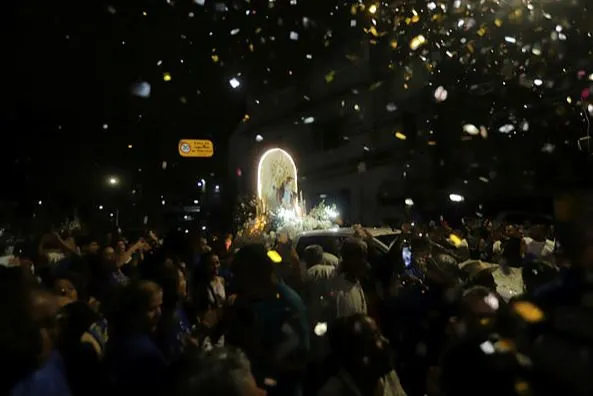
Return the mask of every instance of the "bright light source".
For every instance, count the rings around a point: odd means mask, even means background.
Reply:
[[[371,14],[375,14],[377,10],[377,5],[374,4],[369,7],[369,11]]]
[[[458,202],[463,202],[465,198],[462,195],[453,193],[449,195],[449,199],[453,202],[460,203]]]
[[[130,143],[128,146],[128,149],[132,149],[133,147],[132,143],[131,145]]]
[[[119,182],[118,178],[114,177],[110,177],[108,180],[108,183],[113,186],[118,184]]]
[[[414,205],[414,201],[410,198],[406,198],[405,201],[405,205],[409,206],[413,206]]]
[[[233,77],[233,78],[229,80],[229,82],[230,86],[234,89],[238,88],[240,85],[240,81],[236,78]]]
[[[188,234],[189,232],[189,230],[187,229],[185,229],[185,234]]]
[[[320,322],[315,325],[314,331],[317,336],[322,336],[326,334],[328,328],[327,323],[323,322]]]

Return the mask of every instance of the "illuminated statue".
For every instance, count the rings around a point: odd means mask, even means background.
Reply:
[[[258,167],[257,192],[263,208],[267,211],[275,211],[281,208],[288,209],[295,209],[297,202],[297,195],[298,191],[297,182],[297,168],[291,156],[285,151],[278,148],[274,148],[264,153],[261,158]]]

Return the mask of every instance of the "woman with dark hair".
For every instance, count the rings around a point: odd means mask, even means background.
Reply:
[[[219,310],[225,305],[226,299],[225,283],[223,278],[219,276],[220,263],[219,256],[213,252],[208,252],[202,256],[200,265],[193,280],[192,295],[192,302],[197,315],[201,317],[209,311],[214,310]]]
[[[110,384],[116,394],[140,394],[144,396],[159,394],[163,382],[167,364],[165,358],[154,341],[154,337],[160,321],[163,302],[163,289],[155,283],[150,281],[132,282],[120,290],[114,305],[107,310],[107,318],[109,322],[109,341],[105,358]]]
[[[157,342],[166,358],[169,362],[175,362],[188,347],[197,346],[197,341],[192,338],[191,333],[192,325],[187,314],[185,303],[187,302],[187,285],[184,271],[170,260],[166,260],[160,269],[156,271],[155,282],[161,286],[163,291],[163,300],[162,315],[157,335]]]

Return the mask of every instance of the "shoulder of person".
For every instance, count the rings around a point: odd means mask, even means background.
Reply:
[[[334,376],[329,379],[322,387],[318,392],[317,396],[343,396],[345,391],[344,386],[342,382],[339,378]]]

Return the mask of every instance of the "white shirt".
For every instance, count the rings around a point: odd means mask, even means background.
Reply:
[[[351,377],[345,371],[341,371],[337,376],[330,378],[328,382],[322,387],[317,396],[338,396],[349,395],[364,396],[354,383]],[[392,371],[380,379],[383,390],[383,392],[378,394],[381,396],[407,396],[401,385],[399,378],[394,369]]]
[[[358,313],[367,314],[367,308],[366,299],[361,284],[357,281],[354,283],[346,279],[343,274],[339,274],[334,279],[334,283],[332,288],[336,301],[336,318],[343,317],[347,317]]]
[[[536,241],[528,237],[524,237],[523,240],[526,246],[526,255],[531,255],[540,258],[551,256],[554,252],[555,242],[547,239],[545,241],[541,242]]]

